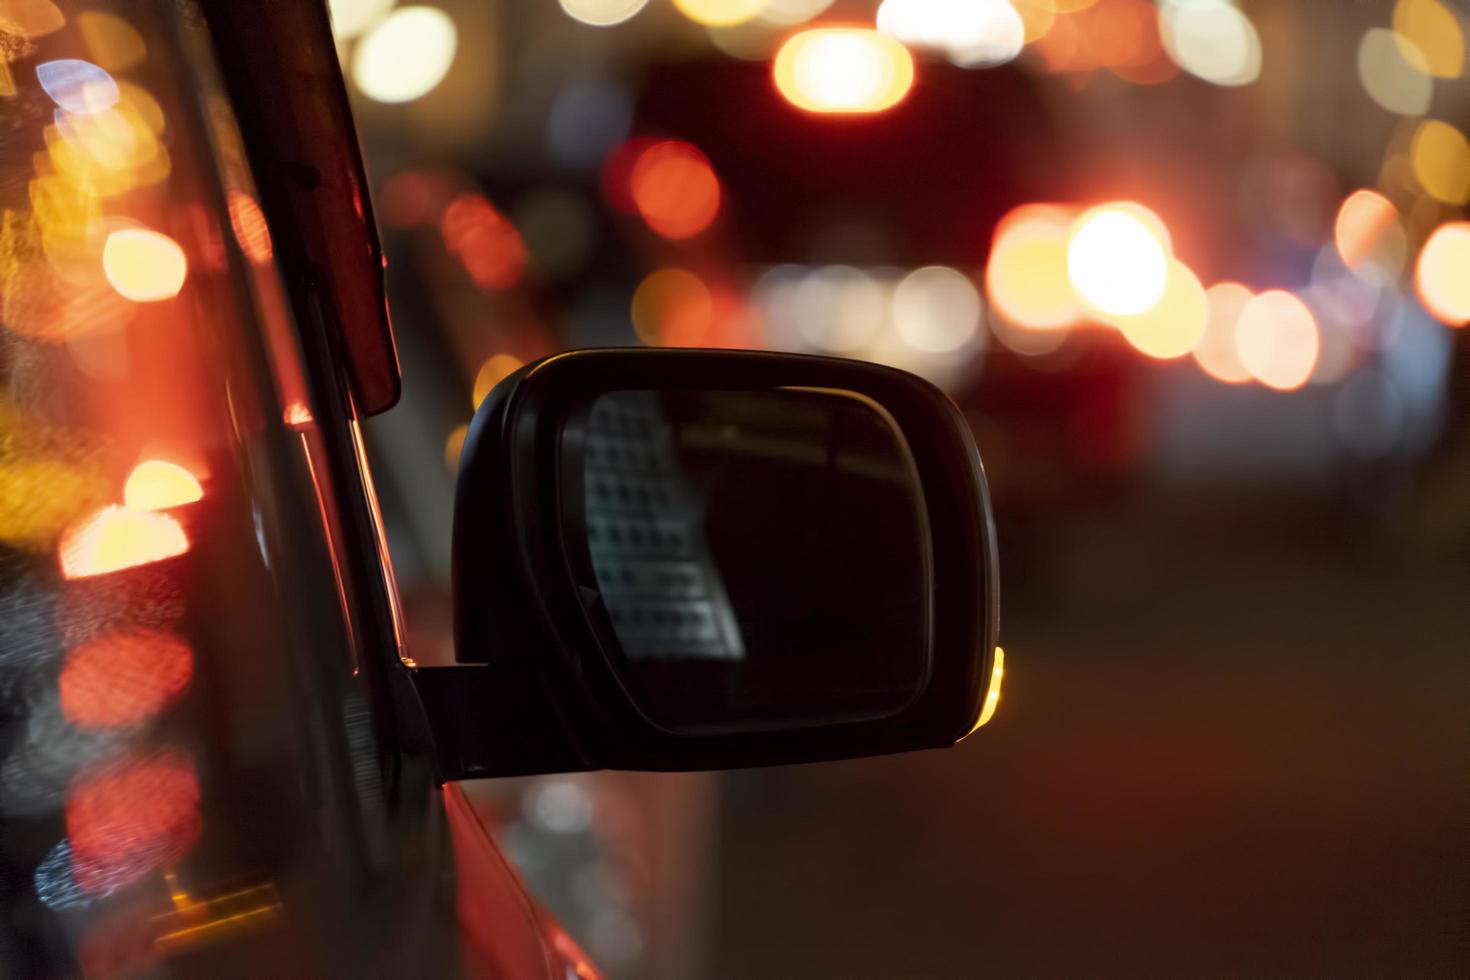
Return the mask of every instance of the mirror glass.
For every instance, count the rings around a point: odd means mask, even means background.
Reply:
[[[588,612],[627,687],[652,721],[671,729],[731,729],[796,721],[811,725],[887,715],[902,709],[922,688],[930,650],[930,540],[918,478],[903,434],[879,404],[849,391],[785,388],[769,390],[628,390],[603,393],[572,416],[563,432],[561,497],[567,546]]]

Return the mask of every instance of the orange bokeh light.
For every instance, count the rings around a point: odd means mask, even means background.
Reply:
[[[63,532],[59,547],[60,566],[66,578],[81,578],[105,574],[162,560],[182,554],[189,549],[188,539],[180,523],[169,515],[129,509],[113,505],[104,508]]]
[[[1067,274],[1067,238],[1073,215],[1068,209],[1052,205],[1034,204],[1018,207],[1010,212],[997,224],[985,273],[985,288],[993,310],[1010,324],[1036,330],[1069,328],[1081,319],[1082,312]]]
[[[812,28],[794,35],[783,44],[773,62],[773,79],[782,96],[795,106],[812,113],[861,114],[887,110],[902,100],[913,86],[914,60],[902,43],[872,29],[855,27]]]
[[[134,726],[150,719],[185,690],[193,674],[193,655],[186,641],[174,635],[152,630],[134,629],[106,634],[69,650],[58,679],[62,714],[73,725],[91,728],[116,728]]]
[[[635,292],[632,302],[631,316],[637,334],[644,343],[653,346],[695,346],[711,333],[715,325],[716,305],[714,297],[709,288],[699,276],[684,269],[666,268],[655,271],[645,278]]]
[[[1470,323],[1470,222],[1459,221],[1443,224],[1432,233],[1422,249],[1415,268],[1415,285],[1421,301],[1428,312],[1445,324],[1458,327]]]
[[[1339,255],[1348,269],[1357,269],[1373,257],[1383,236],[1399,223],[1399,211],[1384,195],[1370,190],[1357,190],[1344,200],[1337,214],[1334,230],[1334,240]]]
[[[1205,292],[1198,279],[1183,263],[1173,259],[1169,266],[1164,290],[1158,302],[1144,313],[1111,318],[1111,322],[1119,328],[1131,345],[1143,353],[1158,359],[1170,359],[1183,356],[1194,349],[1205,333],[1208,317],[1208,303]]]
[[[181,859],[196,844],[203,825],[198,809],[200,792],[193,764],[181,753],[170,751],[147,757],[131,756],[81,777],[73,784],[66,808],[66,825],[72,846],[74,879],[82,889],[104,895]]]
[[[674,240],[689,238],[705,230],[714,220],[720,207],[721,195],[719,182],[707,158],[695,147],[683,141],[667,140],[649,146],[641,152],[632,167],[629,178],[630,195],[642,219],[659,235]]]
[[[1293,390],[1305,384],[1315,369],[1320,351],[1319,329],[1312,313],[1304,303],[1291,293],[1281,290],[1270,290],[1254,297],[1242,308],[1236,329],[1237,352],[1241,363],[1261,384],[1279,390]]]
[[[202,499],[203,491],[198,479],[188,470],[176,464],[161,460],[146,460],[136,466],[129,476],[124,489],[124,502],[127,507],[134,510],[150,511],[163,510],[192,503]]]
[[[1205,372],[1214,378],[1225,383],[1238,384],[1251,380],[1251,374],[1240,361],[1237,350],[1236,331],[1241,312],[1254,295],[1245,285],[1232,282],[1222,282],[1212,286],[1205,292],[1208,303],[1208,319],[1204,336],[1192,352],[1194,359]]]
[[[465,193],[454,199],[446,208],[441,220],[441,230],[447,249],[458,257],[473,281],[483,289],[506,289],[518,282],[527,267],[527,253],[519,232],[484,196],[476,193]]]
[[[263,212],[252,196],[237,190],[231,190],[228,195],[228,208],[231,223],[237,242],[248,259],[254,264],[267,264],[272,257],[273,250],[268,227]]]

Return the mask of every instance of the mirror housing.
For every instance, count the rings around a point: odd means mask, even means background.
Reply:
[[[995,536],[983,471],[971,433],[954,404],[934,386],[907,373],[870,363],[766,352],[632,349],[570,351],[528,365],[501,382],[475,413],[461,457],[452,548],[457,667],[413,669],[443,779],[614,768],[676,771],[806,762],[953,745],[975,728],[990,686],[999,623]],[[650,551],[634,563],[596,537],[620,530],[601,517],[594,494],[606,494],[595,459],[609,450],[597,405],[629,407],[656,422],[637,430],[636,464],[664,473],[645,509],[696,558],[678,565],[677,589],[654,604],[617,594],[612,568],[635,586],[644,572],[672,567]],[[761,479],[768,479],[766,516],[795,508],[802,480],[822,488],[832,507],[810,509],[801,526],[819,525],[803,554],[789,532],[779,541],[718,526],[759,495]],[[888,530],[865,561],[834,516],[843,500]],[[789,559],[812,588],[751,589],[762,568],[783,568]],[[659,646],[625,624],[645,615],[674,625]],[[802,640],[764,628],[769,620],[792,624]],[[780,551],[768,562],[740,542]],[[896,554],[913,537],[911,558]],[[823,592],[825,579],[848,583]]]

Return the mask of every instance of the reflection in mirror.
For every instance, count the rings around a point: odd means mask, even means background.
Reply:
[[[793,388],[749,391],[669,390],[616,391],[600,395],[576,414],[563,433],[562,508],[568,546],[590,615],[641,709],[657,724],[676,729],[750,727],[801,719],[811,724],[889,715],[917,696],[928,666],[930,634],[929,537],[918,479],[904,436],[881,406],[852,392]]]

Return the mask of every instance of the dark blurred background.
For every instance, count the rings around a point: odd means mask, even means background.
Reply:
[[[479,783],[470,788],[533,889],[613,976],[1462,976],[1470,974],[1470,668],[1470,390],[1465,323],[1470,320],[1470,87],[1465,78],[1466,9],[1454,0],[1341,3],[1160,0],[448,0],[428,6],[332,0],[389,255],[390,291],[405,378],[404,403],[368,426],[418,660],[448,660],[448,533],[458,445],[476,402],[518,364],[565,347],[613,344],[769,347],[871,358],[917,371],[946,388],[973,424],[993,487],[1000,533],[1006,682],[996,718],[956,750],[787,769],[679,776],[607,774]],[[797,43],[828,44],[787,71],[779,52]]]

